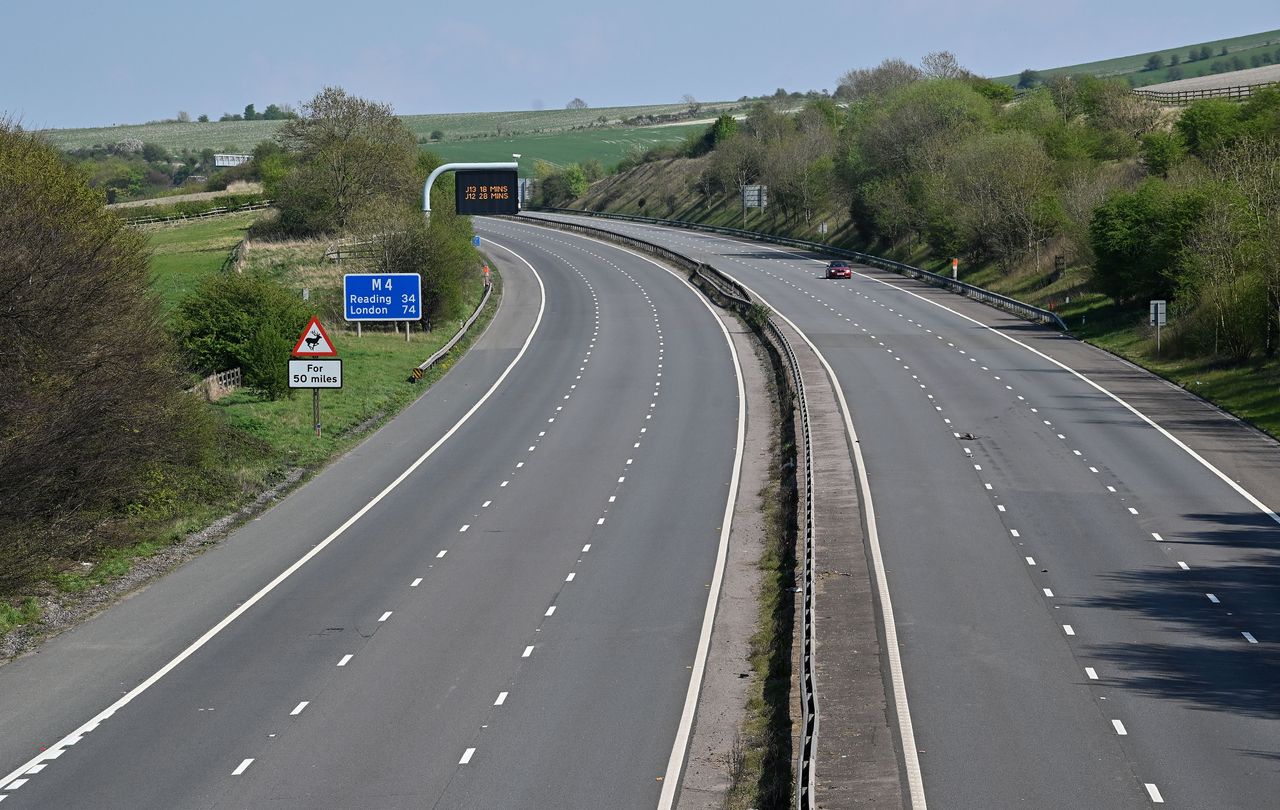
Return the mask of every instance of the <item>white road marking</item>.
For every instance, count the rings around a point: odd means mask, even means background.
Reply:
[[[1206,593],[1206,596],[1211,603],[1215,604],[1219,604],[1220,602],[1219,598],[1215,594],[1211,593]]]
[[[473,746],[466,749],[464,753],[459,761],[459,765],[465,765],[470,762],[476,750]]]
[[[441,549],[436,556],[437,559],[442,558],[447,555],[447,549]]]
[[[509,482],[509,480],[505,480],[501,482],[500,487],[504,487],[508,486]]]
[[[585,553],[589,552],[591,547],[591,544],[585,544],[583,547],[582,552]]]
[[[48,766],[48,763],[42,763],[32,767],[25,772],[29,775],[37,774],[43,770]]]
[[[420,577],[414,579],[411,583],[411,587],[417,587],[422,583],[422,578]]]
[[[1258,642],[1256,638],[1251,633],[1246,631],[1247,632],[1242,632],[1243,637],[1251,644],[1257,644]]]
[[[534,649],[535,648],[531,645],[525,648],[523,652],[521,657],[524,658],[530,657]]]
[[[1114,493],[1116,492],[1115,486],[1107,485],[1106,488],[1109,492]]]
[[[1010,529],[1011,536],[1015,538],[1021,537],[1020,536],[1020,534],[1018,530],[1014,529]]]
[[[244,773],[254,760],[253,758],[244,759],[233,771],[231,775],[240,775]]]
[[[1073,454],[1077,456],[1082,456],[1082,452],[1077,449],[1073,449]]]
[[[984,487],[988,490],[992,490],[993,488],[992,484],[988,483],[984,483]]]
[[[544,617],[548,617],[553,615],[557,606],[553,605],[548,608],[544,614]]]
[[[459,430],[493,395],[523,358],[539,329],[545,312],[546,300],[545,288],[541,277],[530,263],[516,252],[504,247],[529,268],[537,281],[540,292],[539,310],[533,326],[516,355],[486,392],[463,415],[457,422],[390,483],[320,542],[159,669],[82,726],[0,779],[0,790],[4,789],[30,767],[47,758],[48,750],[61,749],[67,740],[82,734],[81,729],[99,723],[133,701],[206,644],[332,543],[397,488]]]
[[[605,521],[605,519],[606,518],[602,517],[597,520],[597,525],[602,525]]]
[[[1122,721],[1118,719],[1112,719],[1111,722],[1118,736],[1127,736],[1128,733]]]
[[[459,530],[460,533],[464,533],[470,528],[470,524],[463,524]]]
[[[386,611],[378,620],[379,623],[384,622],[392,615],[393,611]]]
[[[26,784],[29,780],[25,778],[21,778],[15,780],[6,787],[10,790],[15,790],[21,787]]]
[[[1128,511],[1133,515],[1138,515],[1139,513],[1137,509],[1132,507],[1128,507]]]
[[[1095,473],[1095,474],[1099,472],[1097,468],[1092,466],[1089,467],[1090,472]]]
[[[1158,533],[1152,531],[1152,537],[1158,542],[1163,542],[1162,536]]]
[[[1052,598],[1054,595],[1053,591],[1049,588],[1043,588],[1043,592],[1046,597]]]
[[[295,716],[301,714],[304,709],[309,705],[309,701],[301,701],[290,713],[291,716]]]
[[[491,500],[487,500],[482,504],[482,508],[488,508],[492,502]]]
[[[1099,679],[1095,669],[1091,667],[1085,667],[1085,672],[1087,677],[1091,680],[1097,680]]]
[[[570,572],[566,577],[565,582],[572,582],[575,578],[576,574],[574,572]]]
[[[1000,512],[1005,512],[1007,511],[1005,506],[1001,504],[997,504],[997,510]]]
[[[500,706],[504,704],[507,697],[509,693],[505,691],[499,693],[493,705]]]
[[[348,663],[353,658],[353,654],[345,654],[340,660],[337,665],[339,667],[345,667]]]
[[[1032,556],[1028,556],[1024,558],[1026,562],[1029,566],[1035,566],[1036,564],[1035,560]]]
[[[1144,786],[1148,793],[1152,802],[1155,803],[1164,803],[1164,800],[1157,786],[1153,783],[1145,783]]]
[[[522,461],[523,462],[519,462],[515,465],[517,469],[521,468],[524,466],[524,462]]]
[[[1070,636],[1074,636],[1075,632],[1072,626],[1068,624],[1063,624],[1062,626],[1066,635]]]
[[[1189,566],[1183,561],[1179,561],[1177,563],[1182,570],[1190,570]]]

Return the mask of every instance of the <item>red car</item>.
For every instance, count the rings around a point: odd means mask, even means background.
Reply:
[[[846,261],[840,260],[835,260],[828,263],[826,271],[826,278],[831,279],[835,279],[839,278],[848,279],[852,279],[852,271],[851,267]]]

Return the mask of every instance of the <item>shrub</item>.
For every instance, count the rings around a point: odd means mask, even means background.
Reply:
[[[311,308],[292,291],[265,277],[250,273],[222,273],[205,279],[178,307],[173,328],[192,369],[203,374],[241,367],[247,382],[265,396],[276,399],[282,391],[272,386],[272,376],[283,382],[285,378],[276,361],[287,359],[293,341],[305,326],[311,314]]]

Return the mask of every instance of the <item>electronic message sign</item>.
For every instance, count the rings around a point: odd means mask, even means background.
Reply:
[[[456,211],[460,214],[518,214],[518,195],[517,172],[513,170],[469,170],[456,172]]]

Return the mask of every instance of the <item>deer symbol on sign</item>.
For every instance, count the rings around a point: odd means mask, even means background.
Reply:
[[[322,335],[317,331],[305,338],[305,342],[309,349],[315,349],[322,339]]]

